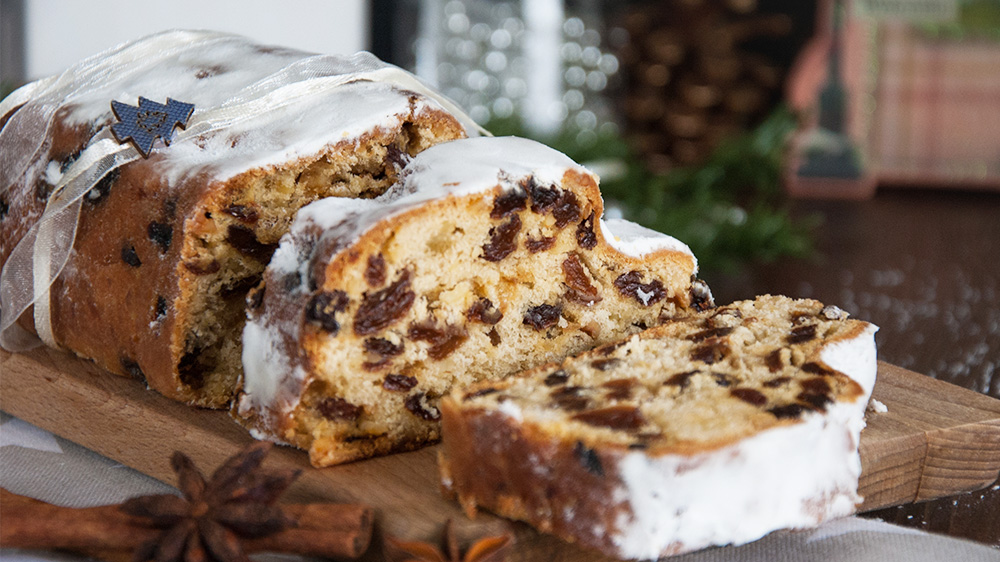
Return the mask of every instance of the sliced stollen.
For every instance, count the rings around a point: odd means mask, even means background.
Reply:
[[[465,118],[445,110],[450,103],[420,85],[414,77],[365,53],[347,57],[318,55],[256,43],[240,36],[200,31],[169,31],[128,43],[79,63],[61,75],[24,86],[0,104],[0,257],[1,345],[15,351],[42,341],[91,359],[113,373],[139,378],[170,398],[204,406],[223,407],[229,403],[240,371],[240,345],[246,294],[256,283],[297,208],[322,196],[371,197],[386,191],[410,156],[436,143],[466,136]],[[178,130],[168,147],[157,141],[147,159],[112,136],[112,101],[135,106],[139,95],[164,105],[170,99],[195,105],[184,131]],[[164,118],[151,110],[140,124]]]
[[[443,443],[440,460],[443,485],[472,515],[480,508],[529,523],[538,529],[621,558],[650,559],[711,546],[749,542],[777,529],[808,527],[852,512],[859,501],[857,484],[861,469],[857,443],[876,373],[875,327],[813,300],[796,300],[779,296],[764,296],[681,318],[580,355],[506,379],[453,390],[442,402]]]
[[[414,158],[402,173],[401,183],[374,200],[324,200],[303,208],[265,273],[263,287],[250,295],[250,316],[244,332],[244,383],[237,414],[258,436],[309,449],[313,464],[323,466],[418,447],[439,438],[438,400],[454,386],[490,380],[605,343],[711,303],[708,288],[694,278],[696,262],[686,246],[672,238],[621,220],[605,222],[596,177],[561,153],[532,141],[514,138],[475,138],[436,145]]]

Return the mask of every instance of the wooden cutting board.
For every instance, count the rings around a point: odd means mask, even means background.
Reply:
[[[40,348],[26,354],[0,353],[0,409],[165,482],[175,483],[168,461],[170,452],[181,449],[200,467],[208,471],[253,440],[225,412],[194,409],[161,397],[134,380],[109,375],[91,363],[57,351]],[[863,468],[859,491],[866,499],[860,511],[947,496],[988,486],[1000,475],[1000,401],[993,398],[881,362],[873,397],[888,407],[887,413],[869,413],[860,446]],[[517,541],[510,560],[597,561],[601,556],[482,512],[474,521],[464,517],[456,504],[439,494],[436,463],[437,447],[323,469],[311,469],[305,452],[283,447],[275,449],[268,462],[276,466],[295,466],[307,469],[289,492],[289,501],[324,500],[368,503],[379,511],[378,527],[385,534],[408,539],[437,540],[444,521],[452,517],[460,544],[481,536],[513,531]],[[377,540],[369,559],[380,559]]]

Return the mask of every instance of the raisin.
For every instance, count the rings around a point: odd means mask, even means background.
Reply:
[[[717,385],[725,388],[731,386],[732,382],[729,376],[721,373],[713,373],[713,377]]]
[[[166,220],[172,220],[176,217],[177,203],[177,196],[171,196],[164,201],[163,210],[163,215]]]
[[[232,204],[222,209],[223,212],[247,224],[255,224],[259,219],[259,215],[256,209],[252,207],[236,204]]]
[[[594,426],[611,428],[617,430],[637,430],[647,423],[638,407],[623,405],[618,405],[579,413],[573,416],[572,419]]]
[[[561,316],[562,311],[560,305],[553,305],[543,304],[538,306],[531,308],[525,313],[522,324],[531,326],[536,330],[541,330],[546,329],[556,324]]]
[[[418,393],[408,397],[405,401],[404,406],[413,414],[427,421],[436,421],[440,419],[440,411],[435,407],[427,402],[425,393]]]
[[[38,200],[43,201],[47,201],[54,187],[53,185],[49,184],[46,180],[42,180],[37,183],[35,189],[35,196]]]
[[[766,356],[765,361],[767,367],[770,372],[774,373],[782,370],[784,366],[782,357],[781,356],[781,348],[774,350]]]
[[[621,363],[621,360],[617,358],[607,358],[603,359],[594,360],[591,364],[594,369],[601,371],[606,371],[611,369]]]
[[[624,296],[629,296],[633,298],[644,306],[649,306],[661,300],[666,296],[666,292],[661,281],[655,280],[646,284],[641,283],[641,273],[634,270],[617,277],[613,283],[620,293]]]
[[[595,215],[593,211],[589,216],[578,224],[576,232],[576,239],[579,246],[585,249],[593,249],[597,243],[597,238],[594,232],[594,221]]]
[[[465,317],[471,322],[477,322],[489,325],[494,325],[502,319],[503,315],[488,298],[483,297],[474,302],[465,313]]]
[[[828,368],[815,362],[807,362],[801,366],[801,370],[808,373],[822,375],[827,376],[834,375],[836,372]]]
[[[832,402],[832,399],[827,394],[808,392],[801,392],[796,397],[797,400],[807,403],[817,410],[822,411],[826,411],[826,406]]]
[[[298,290],[302,284],[301,274],[298,270],[287,273],[284,277],[283,275],[282,282],[285,292],[294,292]],[[315,291],[317,287],[310,283],[310,291]]]
[[[367,338],[363,343],[363,347],[368,352],[383,357],[390,357],[398,355],[402,353],[404,348],[403,344],[394,344],[389,340],[382,338]]]
[[[763,386],[767,388],[777,388],[785,384],[791,380],[791,378],[786,376],[784,377],[778,377],[764,382]]]
[[[255,310],[259,309],[262,305],[264,300],[265,292],[265,287],[261,286],[260,288],[251,291],[248,295],[247,300],[248,306],[251,310]]]
[[[529,252],[536,253],[550,249],[554,244],[556,240],[555,235],[550,237],[543,237],[536,239],[530,237],[526,240],[525,245]]]
[[[743,317],[742,313],[739,309],[731,308],[722,308],[715,312],[711,315],[710,319],[714,319],[723,317],[727,316],[731,317],[735,319],[742,319]]]
[[[353,404],[342,398],[336,397],[328,397],[318,403],[316,409],[322,416],[332,421],[353,421],[358,419],[363,412],[363,407]]]
[[[784,405],[769,409],[769,412],[779,419],[799,418],[806,409],[802,406],[794,403],[792,404]]]
[[[572,386],[566,386],[551,392],[550,397],[560,408],[570,411],[577,411],[585,409],[589,406],[590,402],[589,398],[581,395],[584,387]]]
[[[364,275],[367,283],[371,287],[380,287],[386,282],[386,264],[384,258],[381,254],[369,256]]]
[[[816,325],[805,325],[793,328],[786,339],[789,344],[798,344],[807,342],[816,338]]]
[[[171,225],[154,221],[147,226],[147,235],[149,239],[160,248],[161,252],[167,252],[171,244],[173,230]]]
[[[517,235],[521,228],[522,224],[519,216],[514,215],[506,222],[498,226],[491,228],[489,232],[490,242],[482,246],[483,250],[482,258],[492,262],[499,262],[517,249]]]
[[[678,386],[682,388],[686,388],[690,382],[691,377],[700,371],[692,370],[673,375],[665,381],[664,385]]]
[[[712,328],[700,331],[690,335],[686,338],[693,342],[698,343],[707,339],[727,336],[732,333],[733,328],[729,327],[720,327],[716,328]]]
[[[202,356],[203,349],[196,348],[184,354],[180,360],[177,367],[179,378],[184,385],[196,390],[201,388],[204,384],[204,379],[207,372],[211,369]]]
[[[732,396],[755,406],[761,406],[767,403],[767,397],[762,393],[757,390],[750,388],[734,388],[729,391]]]
[[[83,149],[81,148],[68,155],[60,164],[60,173],[65,174],[69,169],[78,159]]]
[[[573,192],[567,191],[563,191],[553,210],[553,215],[556,220],[555,224],[557,228],[563,228],[569,224],[579,219],[581,213],[581,209],[576,196]]]
[[[443,359],[460,347],[468,337],[467,331],[459,326],[446,325],[443,329],[439,328],[432,322],[425,322],[418,324],[412,324],[409,328],[407,335],[411,339],[418,341],[425,341],[431,344],[428,350],[428,356],[435,360]]]
[[[220,290],[219,294],[224,298],[230,298],[234,296],[242,296],[246,294],[261,281],[263,275],[257,274],[237,279],[223,286]]]
[[[166,299],[162,296],[158,295],[156,301],[154,309],[154,319],[158,320],[166,317],[168,304]]]
[[[467,400],[496,393],[499,392],[499,389],[491,387],[481,389],[465,394],[462,400]]]
[[[498,346],[502,343],[502,339],[494,326],[487,334],[489,338],[491,343],[494,347]]]
[[[555,386],[565,384],[568,380],[569,376],[564,370],[560,369],[549,374],[544,380],[544,384],[547,386]]]
[[[574,446],[573,453],[576,458],[584,469],[593,474],[600,477],[604,477],[604,469],[600,458],[596,451],[584,445],[581,441],[577,441]]]
[[[690,306],[697,311],[700,312],[714,308],[715,306],[714,298],[709,287],[703,280],[699,279],[692,275],[691,280],[691,286],[689,291],[690,301]]]
[[[829,394],[832,389],[826,378],[820,377],[816,377],[807,380],[801,381],[800,385],[803,390],[810,393],[821,394]]]
[[[418,381],[415,377],[399,374],[387,374],[382,383],[383,388],[390,391],[407,391],[415,387]]]
[[[253,230],[245,226],[237,224],[230,224],[227,230],[226,241],[239,252],[262,263],[268,263],[272,255],[277,248],[277,244],[264,244],[258,240]]]
[[[410,272],[404,272],[399,279],[384,289],[374,292],[365,294],[355,316],[353,326],[354,333],[360,336],[371,335],[399,321],[409,310],[415,299],[415,295],[410,288]]]
[[[526,208],[527,200],[527,194],[520,190],[512,190],[500,194],[496,198],[490,214],[491,219],[499,219],[504,218],[513,213]]]
[[[720,361],[726,357],[730,351],[729,347],[721,341],[716,339],[711,339],[692,349],[690,356],[692,360],[703,362],[707,364],[712,364]]]
[[[211,261],[199,260],[189,260],[183,262],[183,266],[192,273],[199,275],[207,275],[217,273],[221,268],[221,263],[214,259],[209,260]]]
[[[135,360],[122,356],[120,359],[120,364],[125,373],[134,379],[144,383],[147,381],[143,371],[140,366]]]
[[[531,211],[540,214],[551,213],[556,220],[556,227],[562,228],[579,218],[581,211],[576,195],[569,191],[560,190],[553,187],[541,187],[532,179],[529,183],[528,191],[532,200]]]
[[[578,255],[574,253],[568,256],[562,263],[562,270],[565,277],[565,283],[570,289],[567,293],[567,298],[572,301],[588,305],[598,302],[602,299],[597,289],[591,284],[584,267]]]
[[[404,348],[403,344],[394,344],[388,340],[381,338],[369,338],[364,341],[364,347],[367,352],[376,356],[376,360],[363,362],[362,367],[367,371],[376,371],[388,365],[391,357],[401,354]]]
[[[97,204],[104,200],[110,192],[112,185],[116,182],[120,175],[120,168],[114,168],[102,177],[87,193],[84,198],[87,203],[93,204]]]
[[[810,312],[797,311],[792,313],[791,312],[790,320],[793,326],[797,326],[802,324],[814,318],[814,314]]]
[[[633,389],[637,386],[638,382],[636,378],[627,378],[625,379],[616,379],[603,383],[601,387],[608,389],[607,398],[615,400],[626,400],[631,398]]]
[[[558,190],[553,187],[540,187],[534,177],[528,179],[526,189],[532,200],[531,206],[531,210],[536,213],[544,213],[549,211],[555,206],[559,196]]]
[[[605,356],[609,355],[619,348],[625,345],[628,342],[622,341],[604,345],[599,347],[594,350],[594,353]]]
[[[386,145],[386,159],[398,169],[402,169],[408,164],[411,159],[410,155],[406,152],[393,144]]]
[[[123,262],[132,267],[140,267],[142,263],[136,252],[135,247],[130,243],[126,242],[121,249],[120,256]]]
[[[341,312],[345,309],[348,303],[348,297],[344,291],[337,290],[332,292],[321,292],[314,295],[306,305],[305,316],[306,321],[318,325],[325,331],[335,336],[339,331],[340,325],[336,318],[336,313]]]

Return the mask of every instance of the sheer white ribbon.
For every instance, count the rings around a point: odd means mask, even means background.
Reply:
[[[83,196],[111,170],[140,158],[139,152],[130,144],[119,144],[106,128],[94,138],[61,178],[49,197],[43,216],[16,245],[0,272],[0,346],[12,351],[34,348],[41,341],[56,348],[51,328],[49,289],[66,264],[74,243]],[[86,60],[61,75],[27,85],[0,102],[0,116],[22,105],[0,132],[0,145],[5,147],[0,159],[0,195],[21,178],[42,154],[56,111],[91,85],[122,80],[123,71],[132,77],[156,65],[166,55],[221,41],[246,41],[236,36],[206,32],[171,31],[133,42]],[[453,102],[432,89],[411,74],[363,52],[349,57],[323,55],[307,56],[246,87],[215,108],[196,108],[185,130],[176,133],[172,144],[231,127],[258,114],[286,106],[320,91],[359,81],[382,82],[429,97],[458,119],[470,134],[488,134]],[[32,304],[37,338],[15,322]],[[156,92],[145,92],[146,97],[156,97]]]

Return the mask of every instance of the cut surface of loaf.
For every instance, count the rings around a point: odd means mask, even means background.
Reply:
[[[861,467],[857,449],[865,409],[877,371],[873,326],[816,301],[764,296],[677,319],[583,354],[506,379],[454,390],[442,401],[443,445],[440,458],[443,485],[472,515],[478,507],[532,524],[538,529],[621,558],[651,559],[712,546],[750,542],[776,529],[807,527],[854,511]]]
[[[0,149],[15,154],[37,142],[37,154],[24,171],[0,189],[5,325],[12,314],[21,328],[35,333],[39,303],[18,314],[8,298],[14,291],[32,291],[9,262],[32,263],[43,248],[32,248],[30,238],[46,220],[46,201],[61,179],[108,144],[112,100],[134,105],[139,95],[165,104],[167,97],[195,105],[187,130],[214,123],[215,129],[188,137],[179,132],[169,147],[157,142],[150,156],[113,168],[83,195],[74,244],[64,267],[41,302],[51,316],[52,343],[93,360],[111,372],[139,378],[168,397],[203,406],[226,407],[240,374],[240,345],[247,290],[254,286],[297,209],[321,197],[373,197],[387,190],[411,156],[436,143],[466,136],[464,125],[431,98],[369,72],[387,67],[366,53],[350,57],[323,56],[254,43],[242,37],[210,32],[173,31],[145,38],[81,63],[63,76],[31,85],[16,106],[4,112]],[[14,339],[4,334],[5,348]]]
[[[601,221],[603,206],[594,176],[562,154],[532,141],[514,138],[474,138],[436,145],[414,158],[402,174],[402,182],[377,200],[326,200],[304,207],[274,256],[260,291],[251,294],[250,317],[244,333],[244,390],[237,413],[259,436],[309,449],[312,463],[323,466],[417,447],[439,438],[438,400],[454,386],[490,380],[614,340],[706,304],[711,294],[693,277],[697,266],[687,247],[672,238],[624,221]]]

